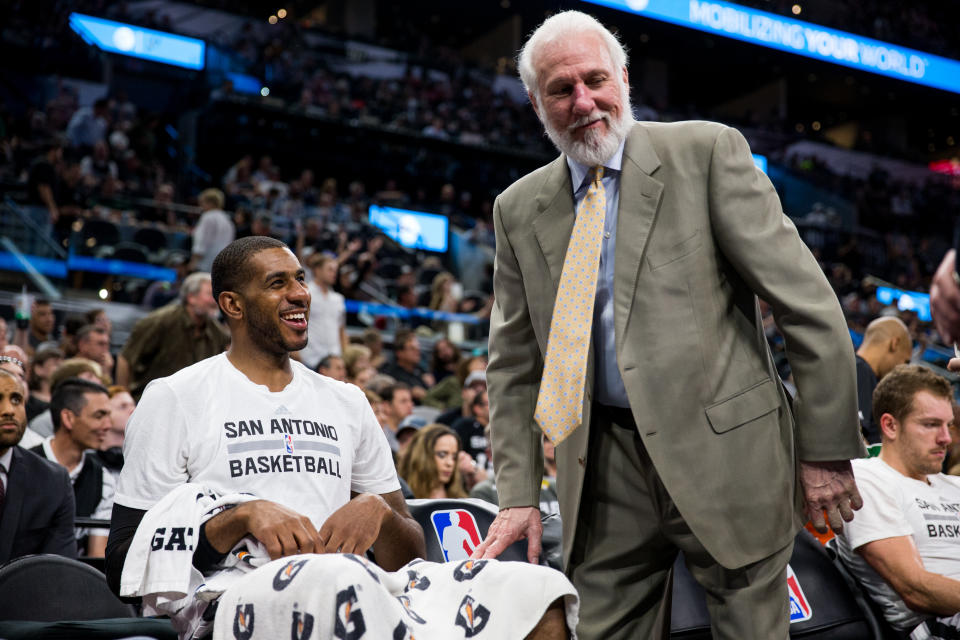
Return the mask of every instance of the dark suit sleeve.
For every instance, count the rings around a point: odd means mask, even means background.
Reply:
[[[808,461],[848,460],[863,455],[857,409],[855,361],[852,344],[839,302],[817,262],[801,239],[793,223],[782,211],[778,197],[768,178],[754,166],[747,142],[738,131],[724,126],[715,140],[710,163],[709,191],[712,232],[723,254],[750,289],[771,305],[777,324],[785,338],[786,350],[798,391],[793,405],[797,428],[796,438],[798,459]]]
[[[75,509],[75,502],[74,493],[67,472],[60,468],[56,478],[59,491],[51,495],[59,496],[59,502],[50,523],[50,527],[43,545],[39,553],[50,553],[75,558],[77,554],[77,544],[74,525]]]

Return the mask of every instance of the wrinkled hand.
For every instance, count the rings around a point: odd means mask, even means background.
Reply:
[[[800,462],[800,479],[804,494],[807,515],[818,532],[823,533],[828,532],[827,521],[831,530],[838,534],[843,530],[843,521],[850,522],[854,517],[853,511],[861,508],[863,503],[855,482],[850,460],[820,462]],[[826,511],[826,523],[824,517]]]
[[[489,528],[486,539],[476,548],[471,556],[472,559],[494,559],[504,552],[510,545],[519,540],[526,539],[528,544],[527,559],[531,564],[538,564],[541,549],[542,529],[539,509],[535,507],[516,507],[501,510]]]
[[[960,289],[954,279],[955,262],[956,258],[955,251],[951,248],[944,257],[935,274],[930,287],[931,307],[934,322],[938,332],[945,343],[950,344],[960,339]]]
[[[333,513],[324,523],[319,532],[321,547],[317,553],[349,553],[361,555],[371,548],[378,537],[384,521],[392,512],[391,508],[380,495],[365,493],[357,496]]]
[[[264,545],[272,559],[303,553],[316,553],[321,551],[323,547],[316,529],[308,517],[279,504],[264,500],[257,500],[242,504],[235,509],[236,515],[244,518],[245,530]]]

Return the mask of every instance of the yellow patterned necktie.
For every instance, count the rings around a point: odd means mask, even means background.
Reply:
[[[543,431],[556,446],[582,423],[582,414],[586,367],[590,341],[606,206],[605,190],[602,184],[603,166],[591,168],[589,189],[580,205],[565,258],[553,312],[540,389],[534,416]]]

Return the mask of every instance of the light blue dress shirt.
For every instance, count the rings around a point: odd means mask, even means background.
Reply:
[[[614,259],[620,188],[620,181],[624,143],[622,142],[616,152],[604,165],[605,169],[602,181],[605,190],[606,206],[594,315],[592,335],[595,359],[594,399],[602,404],[627,408],[629,403],[622,378],[617,365],[615,338],[613,297],[614,277]],[[581,165],[567,156],[566,160],[570,171],[575,210],[579,207],[588,190],[587,176],[591,167]]]

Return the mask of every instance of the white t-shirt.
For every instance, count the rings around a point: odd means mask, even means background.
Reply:
[[[202,256],[197,265],[199,271],[209,272],[212,267],[213,260],[220,251],[235,239],[235,226],[229,215],[219,209],[213,209],[202,213],[193,232],[192,254]]]
[[[318,529],[330,514],[350,500],[350,491],[383,494],[400,489],[388,444],[361,389],[317,375],[293,361],[293,380],[278,393],[250,381],[222,353],[150,383],[127,426],[124,445],[124,461],[115,502],[128,507],[147,510],[175,488],[187,482],[198,483],[221,495],[247,491],[261,498],[277,502],[308,516]]]
[[[313,370],[320,360],[330,354],[341,356],[340,328],[345,326],[346,314],[344,296],[331,289],[325,294],[316,282],[311,282],[307,284],[311,294],[311,307],[308,325],[308,344],[300,353],[301,361]]]
[[[105,466],[102,474],[101,497],[93,513],[89,514],[88,518],[107,520],[111,519],[116,490],[116,480]],[[89,535],[107,537],[108,529],[98,528],[76,528],[75,534],[78,541]],[[88,455],[95,455],[91,450],[86,450],[79,464],[67,473],[73,486],[84,467]],[[51,444],[53,436],[49,436],[41,442],[46,460],[58,463]]]
[[[927,476],[929,484],[903,475],[879,458],[852,460],[853,467],[858,488],[865,505],[856,513],[852,522],[844,524],[843,532],[838,538],[838,551],[853,575],[881,607],[888,622],[900,629],[912,629],[930,617],[910,610],[890,585],[879,576],[856,549],[870,542],[896,537],[912,536],[927,571],[960,580],[960,478],[939,473]]]

